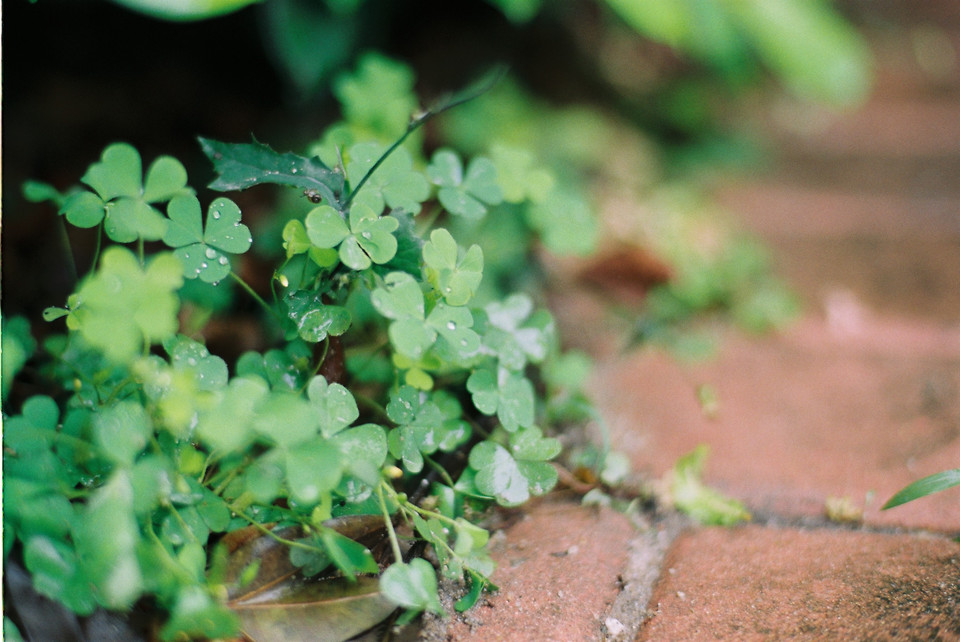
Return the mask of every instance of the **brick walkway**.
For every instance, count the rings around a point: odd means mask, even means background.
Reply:
[[[465,620],[448,623],[445,634],[454,640],[731,639],[960,639],[960,545],[951,539],[960,533],[960,489],[954,489],[881,513],[878,507],[899,488],[920,477],[960,465],[960,83],[960,66],[950,75],[919,67],[914,52],[932,33],[917,15],[911,28],[884,31],[883,14],[871,27],[879,64],[878,91],[863,109],[816,128],[774,125],[772,131],[786,154],[772,174],[725,186],[716,196],[773,249],[780,271],[807,303],[803,318],[780,335],[756,338],[729,333],[716,360],[690,366],[652,349],[602,357],[591,387],[613,431],[614,442],[649,479],[657,478],[700,442],[711,446],[705,481],[745,502],[755,517],[750,524],[732,528],[700,528],[670,513],[636,519],[606,508],[583,507],[562,492],[538,502],[497,536],[494,551],[500,565],[493,578],[502,588]],[[960,53],[960,9],[932,2],[929,18],[948,29],[940,33]],[[844,498],[862,514],[862,522],[844,525],[826,520],[825,505],[829,497]],[[703,416],[694,389],[705,382],[716,388],[720,405],[715,417]]]

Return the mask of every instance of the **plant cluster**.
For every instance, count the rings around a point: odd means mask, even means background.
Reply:
[[[468,609],[490,583],[489,534],[475,519],[488,505],[515,506],[554,487],[560,442],[542,429],[582,416],[577,377],[581,360],[562,354],[552,317],[524,293],[477,300],[486,261],[480,245],[462,246],[439,221],[460,217],[480,220],[509,198],[522,208],[525,197],[509,195],[511,177],[482,155],[465,162],[453,149],[439,149],[425,163],[403,146],[426,120],[484,90],[470,89],[412,117],[392,146],[366,140],[343,142],[359,129],[340,128],[332,164],[313,154],[277,153],[264,144],[199,140],[218,176],[209,187],[225,193],[267,183],[286,187],[309,210],[285,217],[269,292],[257,292],[234,266],[255,242],[236,202],[224,196],[201,204],[181,162],[164,155],[144,170],[139,152],[125,142],[109,145],[70,191],[32,182],[24,188],[29,199],[54,201],[66,224],[95,230],[99,247],[93,266],[63,307],[47,309],[44,319],[66,323],[67,332],[46,338],[41,358],[51,391],[27,399],[18,415],[6,417],[3,437],[5,557],[15,548],[38,591],[85,615],[101,608],[125,611],[149,595],[167,615],[162,638],[232,636],[263,560],[236,555],[236,533],[249,533],[285,544],[290,565],[304,575],[335,574],[349,581],[382,571],[378,591],[410,614],[441,611],[434,567],[419,557],[413,539],[431,547],[444,577],[466,580],[470,590],[456,608]],[[228,363],[205,346],[201,325],[188,337],[182,323],[189,305],[216,310],[221,291],[237,285],[262,307],[262,331],[271,346]],[[23,318],[4,322],[4,384],[38,350]],[[348,525],[375,517],[389,550],[378,555]]]

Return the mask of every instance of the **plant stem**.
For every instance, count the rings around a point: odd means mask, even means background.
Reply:
[[[256,521],[241,510],[235,508],[231,505],[231,511],[246,521],[255,528],[265,535],[278,542],[287,546],[315,552],[319,551],[324,552],[321,548],[304,543],[300,541],[287,539],[280,536],[264,525]]]
[[[379,501],[390,541],[393,554],[397,563],[403,563],[403,558],[399,543],[383,494],[383,489],[387,482],[381,482],[377,489]],[[393,489],[388,487],[392,493]]]
[[[230,277],[236,282],[262,307],[269,313],[279,320],[281,319],[275,309],[268,304],[250,285],[231,269]]]

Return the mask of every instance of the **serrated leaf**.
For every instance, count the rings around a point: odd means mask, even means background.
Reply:
[[[426,610],[439,614],[445,613],[438,597],[436,576],[433,568],[425,559],[416,558],[407,563],[398,562],[392,565],[384,571],[380,579],[380,590],[385,597],[395,603],[406,608],[418,611]]]
[[[266,145],[257,142],[242,144],[226,143],[204,138],[198,138],[202,148],[219,175],[208,187],[220,191],[242,190],[259,184],[270,183],[290,186],[306,190],[316,190],[328,204],[336,206],[344,184],[342,175],[326,166],[319,158],[307,158],[290,152],[279,154]]]

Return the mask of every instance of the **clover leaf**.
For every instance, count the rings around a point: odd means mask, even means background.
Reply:
[[[528,427],[520,430],[510,437],[510,450],[491,441],[481,442],[472,449],[469,458],[470,467],[477,472],[474,480],[477,490],[496,499],[502,506],[515,506],[527,501],[531,495],[541,495],[552,489],[558,479],[556,469],[547,462],[560,452],[561,447],[557,439],[543,437],[538,427]]]
[[[299,503],[308,506],[319,502],[322,494],[331,492],[337,487],[342,476],[341,457],[340,451],[331,446],[327,440],[319,438],[284,448],[284,466],[287,484],[291,497]]]
[[[354,205],[362,203],[376,213],[382,212],[386,206],[399,209],[414,214],[420,212],[421,204],[430,196],[430,186],[423,174],[414,169],[412,157],[406,149],[401,147],[392,152],[363,184],[352,200]],[[348,179],[355,190],[360,182],[371,170],[386,150],[382,145],[375,143],[361,143],[351,147],[349,151],[349,161],[346,168]]]
[[[510,371],[504,368],[499,368],[496,374],[490,369],[481,368],[474,371],[467,380],[467,390],[471,393],[473,402],[476,408],[486,415],[496,415],[505,429],[510,432],[515,432],[519,427],[530,426],[534,421],[534,389],[529,379],[520,373]]]
[[[162,239],[164,243],[174,249],[174,253],[184,265],[184,276],[191,279],[198,277],[207,283],[217,283],[230,273],[231,267],[227,254],[240,254],[246,252],[253,243],[249,228],[240,222],[240,208],[229,199],[221,197],[213,201],[208,208],[205,228],[202,222],[200,202],[193,196],[177,196],[167,205],[170,224]]]
[[[178,335],[172,339],[164,342],[164,348],[170,356],[172,366],[175,370],[189,372],[194,376],[199,390],[210,391],[220,389],[227,385],[228,377],[228,369],[225,361],[218,356],[210,354],[206,346],[183,335]]]
[[[555,184],[555,179],[549,171],[534,166],[534,158],[532,154],[525,150],[499,144],[493,146],[490,151],[498,182],[503,194],[503,200],[510,203],[518,203],[528,200],[535,203],[543,201],[547,196]]]
[[[539,236],[548,249],[558,254],[565,255],[573,254],[582,256],[590,254],[596,249],[598,227],[595,214],[584,198],[571,189],[556,188],[551,190],[541,201],[535,202],[525,209],[525,217],[529,225]]]
[[[540,363],[545,359],[555,339],[555,325],[551,316],[547,311],[533,312],[533,303],[529,296],[522,294],[514,294],[501,301],[493,301],[484,308],[490,325],[484,334],[484,346],[498,356],[501,366],[517,371],[521,370],[527,362]]]
[[[412,275],[401,272],[391,272],[384,280],[384,286],[374,289],[371,300],[375,308],[386,317],[394,320],[388,328],[388,336],[399,353],[414,360],[420,359],[437,341],[438,336],[442,336],[450,353],[457,358],[467,358],[478,351],[481,338],[472,330],[473,316],[466,307],[437,304],[426,318],[424,297],[419,285]]]
[[[104,150],[99,161],[91,165],[80,180],[94,191],[77,191],[67,197],[60,210],[72,224],[84,228],[93,227],[105,220],[105,231],[108,237],[117,242],[124,243],[138,239],[159,240],[166,232],[168,221],[152,204],[168,200],[179,195],[193,194],[186,184],[186,171],[176,159],[164,156],[158,158],[150,165],[144,182],[141,158],[136,149],[126,143],[117,143],[109,146]]]
[[[403,385],[393,394],[386,409],[389,418],[399,425],[388,434],[388,444],[391,454],[402,461],[406,470],[415,473],[422,470],[424,461],[421,454],[431,454],[437,450],[444,435],[443,414],[437,405],[427,400],[426,394],[410,386]]]
[[[395,256],[397,249],[397,238],[392,234],[399,226],[399,220],[390,216],[379,217],[373,209],[362,203],[354,203],[349,213],[349,225],[337,210],[326,205],[315,208],[306,217],[306,233],[312,244],[319,248],[338,248],[340,261],[352,269],[361,270],[370,267],[372,263],[385,264]]]
[[[180,305],[175,292],[182,284],[182,264],[170,253],[159,253],[142,268],[133,253],[123,247],[113,246],[102,254],[100,269],[81,286],[74,301],[80,302],[71,313],[83,337],[94,347],[100,349],[110,360],[123,363],[143,351],[143,345],[161,341],[174,336],[178,327],[177,313]]]
[[[464,255],[460,256],[460,248],[447,229],[439,228],[431,231],[430,240],[425,243],[422,250],[423,260],[426,265],[426,275],[428,280],[441,294],[449,305],[458,306],[466,304],[475,294],[482,278],[483,264],[483,254],[479,245],[472,245]]]
[[[497,182],[497,170],[492,161],[482,157],[476,157],[470,162],[465,175],[461,161],[455,152],[442,148],[435,153],[430,164],[427,168],[427,173],[433,183],[439,186],[437,196],[444,208],[451,213],[474,219],[482,218],[487,210],[486,206],[499,204],[503,199],[503,194]]]
[[[288,259],[299,254],[306,253],[315,264],[323,269],[336,265],[339,259],[337,251],[330,248],[321,248],[313,245],[302,221],[295,219],[289,221],[284,227],[282,232],[283,244]]]
[[[398,562],[387,568],[381,576],[379,584],[381,593],[388,599],[400,606],[417,611],[427,610],[439,614],[445,613],[438,597],[436,574],[430,563],[421,558],[415,558],[408,563]]]
[[[355,421],[359,416],[358,406],[352,394],[345,387],[338,383],[330,383],[322,376],[318,375],[310,381],[307,391],[308,397],[312,405],[318,412],[320,416],[320,428],[324,437],[331,437],[343,430]]]
[[[349,311],[343,306],[333,305],[324,303],[322,295],[311,291],[299,290],[289,293],[286,297],[287,315],[296,325],[299,336],[305,341],[316,343],[324,340],[328,335],[339,336],[345,333],[349,329],[352,319]]]

